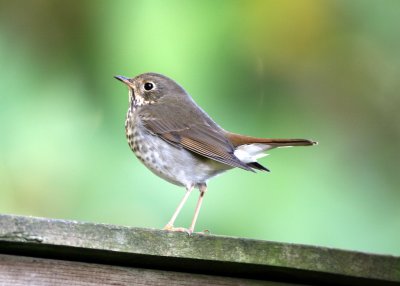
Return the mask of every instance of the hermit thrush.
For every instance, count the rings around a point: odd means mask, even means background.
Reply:
[[[211,178],[230,169],[237,167],[249,171],[269,171],[267,168],[258,163],[257,159],[266,155],[264,152],[275,147],[290,146],[307,146],[317,144],[311,140],[301,139],[278,139],[258,138],[240,135],[226,131],[218,125],[199,107],[182,87],[170,78],[156,73],[145,73],[130,79],[122,76],[114,76],[128,86],[129,94],[129,106],[125,123],[126,136],[130,147],[141,162],[155,174],[172,183],[186,188],[186,193],[164,229],[174,231],[184,231],[190,234],[193,232],[207,186],[207,181]],[[188,229],[174,227],[174,222],[194,187],[199,188],[200,194],[191,225]]]

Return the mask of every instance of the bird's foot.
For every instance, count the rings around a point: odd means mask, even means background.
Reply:
[[[205,230],[201,232],[196,232],[196,234],[205,235],[209,235],[212,233],[208,230]]]
[[[168,224],[162,229],[165,230],[175,232],[181,232],[186,233],[190,236],[193,232],[193,230],[191,229],[189,229],[181,227],[174,227],[173,225],[169,224]]]

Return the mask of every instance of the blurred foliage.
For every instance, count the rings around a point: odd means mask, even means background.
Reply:
[[[127,108],[127,89],[111,77],[117,74],[131,76],[150,71],[162,73],[178,81],[209,114],[226,129],[240,133],[269,137],[303,137],[320,141],[317,147],[274,150],[262,162],[273,171],[268,174],[254,174],[240,170],[233,170],[211,181],[198,224],[197,230],[208,229],[213,233],[400,255],[400,188],[398,147],[400,143],[400,72],[399,1],[315,1],[262,1],[73,1],[17,0],[0,2],[0,212],[160,228],[167,222],[183,194],[183,190],[156,177],[135,159],[126,142],[124,131],[124,119]],[[197,198],[194,193],[178,220],[178,225],[189,225]]]

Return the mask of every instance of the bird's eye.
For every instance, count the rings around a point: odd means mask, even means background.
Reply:
[[[153,89],[154,88],[154,84],[150,82],[146,82],[144,85],[144,89],[148,91]]]

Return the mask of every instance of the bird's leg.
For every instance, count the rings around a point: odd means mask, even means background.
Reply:
[[[207,185],[205,184],[201,184],[199,187],[200,194],[195,210],[194,217],[193,217],[191,225],[188,231],[189,231],[189,234],[193,233],[194,229],[199,213],[203,199],[205,193],[207,189]]]
[[[176,219],[180,212],[182,208],[186,202],[189,196],[193,189],[193,186],[190,186],[186,188],[186,190],[185,194],[174,213],[170,220],[167,224],[163,229],[165,230],[183,232],[188,232],[188,230],[184,228],[176,228],[173,226]]]

